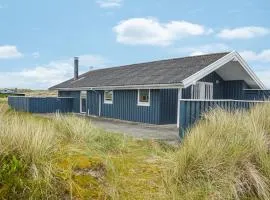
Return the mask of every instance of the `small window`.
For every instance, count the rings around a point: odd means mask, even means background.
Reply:
[[[111,90],[106,90],[108,91],[104,91],[104,103],[108,104],[112,104],[113,102],[113,91]]]
[[[141,89],[139,90],[138,91],[138,105],[143,106],[150,106],[150,90],[148,89]]]

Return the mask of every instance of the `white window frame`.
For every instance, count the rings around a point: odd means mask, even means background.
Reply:
[[[113,104],[114,92],[113,90],[108,90],[104,90],[104,104]],[[107,93],[105,92],[110,92],[111,91],[112,93],[112,100],[107,100],[105,94]]]
[[[137,105],[140,106],[150,106],[151,98],[151,90],[149,89],[138,89],[137,96]],[[148,97],[148,102],[140,102],[140,90],[148,90],[148,94],[149,98]]]
[[[87,109],[87,91],[80,91],[80,113],[81,113],[85,114],[86,112],[87,111],[83,112],[82,109],[82,99],[85,99],[86,103],[86,111]],[[84,93],[86,94],[83,94]]]
[[[199,99],[204,100],[208,99],[209,100],[213,99],[213,91],[214,93],[213,83],[207,82],[197,82],[196,84],[192,85],[191,90],[191,99]],[[211,90],[209,90],[205,89],[207,88]],[[197,90],[194,89],[198,88],[197,89]]]

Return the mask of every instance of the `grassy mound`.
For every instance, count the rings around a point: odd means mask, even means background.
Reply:
[[[231,113],[227,113],[221,110],[216,110],[210,113],[191,130],[187,134],[182,146],[176,153],[172,154],[169,159],[165,177],[166,187],[172,199],[264,199],[270,199],[270,165],[269,146],[270,124],[270,104],[258,106],[250,111]]]
[[[160,156],[164,154],[163,149],[167,146],[159,142],[134,140],[119,134],[106,132],[93,126],[88,120],[71,115],[63,116],[59,115],[55,116],[51,119],[44,118],[24,113],[16,113],[12,111],[6,111],[6,106],[0,110],[0,199],[104,199],[142,199],[151,198],[158,199],[163,198],[162,181],[161,174]]]

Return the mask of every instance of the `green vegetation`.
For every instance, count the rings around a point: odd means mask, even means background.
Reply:
[[[7,103],[7,98],[1,97],[0,98],[0,105]]]
[[[270,199],[270,162],[269,147],[270,125],[270,105],[258,106],[250,111],[231,113],[227,113],[221,110],[216,110],[208,114],[190,131],[182,144],[178,147],[174,147],[162,142],[146,140],[136,140],[120,134],[110,133],[95,127],[88,120],[72,115],[57,115],[51,118],[45,118],[23,113],[17,113],[7,109],[6,104],[0,101],[0,199],[124,199],[228,199]]]
[[[0,93],[0,99],[8,98],[7,97],[8,95]]]

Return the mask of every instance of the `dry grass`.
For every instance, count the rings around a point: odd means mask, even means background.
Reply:
[[[270,105],[258,106],[250,111],[233,113],[227,113],[221,110],[216,110],[206,115],[204,120],[200,121],[187,135],[182,145],[178,149],[161,142],[145,140],[137,140],[118,134],[112,134],[101,129],[94,127],[88,120],[71,115],[62,116],[57,114],[52,120],[27,114],[7,111],[7,107],[0,104],[0,199],[124,199],[189,199],[221,199],[270,199],[270,167],[269,144],[270,122]]]
[[[20,93],[24,93],[27,96],[33,96],[37,97],[35,96],[48,97],[54,97],[58,96],[58,95],[57,91],[45,90],[19,90]]]
[[[7,98],[0,98],[0,106],[2,104],[6,104],[7,102]]]
[[[231,113],[227,113],[221,110],[216,110],[206,115],[204,120],[198,123],[187,135],[181,148],[175,154],[171,154],[168,160],[168,166],[165,175],[165,185],[169,192],[171,199],[186,199],[190,200],[194,199],[270,199],[270,166],[269,145],[270,123],[270,104],[258,106],[250,111]]]
[[[95,127],[86,119],[79,118],[73,115],[65,116],[57,115],[52,119],[47,119],[23,113],[15,113],[12,111],[4,111],[3,106],[0,112],[0,198],[25,199],[43,199],[47,198],[52,199],[72,198],[79,199],[147,199],[149,196],[159,200],[164,193],[160,193],[162,184],[160,160],[156,158],[162,151],[163,146],[157,142],[145,141],[139,141],[128,138],[120,134],[111,134]]]

